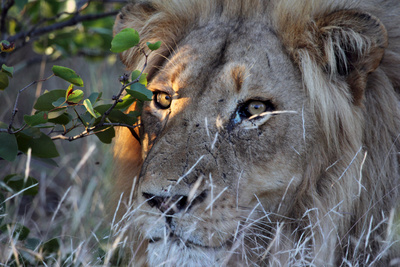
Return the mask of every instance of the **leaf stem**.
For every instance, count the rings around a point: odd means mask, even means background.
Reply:
[[[73,108],[74,112],[76,113],[77,117],[84,127],[86,131],[88,128],[86,124],[83,120],[79,114],[76,110],[77,109]]]

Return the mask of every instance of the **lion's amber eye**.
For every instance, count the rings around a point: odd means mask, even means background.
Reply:
[[[271,101],[251,100],[250,100],[240,106],[237,112],[240,118],[243,119],[247,119],[253,116],[256,116],[262,114],[262,113],[275,110],[275,108]]]
[[[248,113],[252,116],[255,115],[259,115],[267,110],[267,108],[266,104],[260,101],[252,101],[247,105],[247,109]]]
[[[166,109],[170,107],[172,101],[172,97],[168,94],[163,92],[158,92],[154,94],[154,101],[157,107],[161,109]]]
[[[267,112],[274,111],[276,108],[274,104],[270,101],[268,100],[264,101],[260,100],[250,100],[240,105],[236,111],[233,115],[231,119],[232,119],[232,125],[237,124],[244,120],[249,119],[257,119],[259,114],[260,115],[265,112]]]

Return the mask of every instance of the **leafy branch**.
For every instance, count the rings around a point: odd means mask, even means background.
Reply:
[[[83,87],[84,83],[80,76],[72,69],[56,65],[52,67],[53,74],[44,79],[32,82],[18,92],[12,112],[10,122],[7,126],[0,122],[0,142],[6,142],[10,145],[0,148],[0,158],[13,161],[20,152],[25,153],[30,148],[34,157],[50,158],[59,156],[53,140],[65,140],[72,141],[89,136],[96,135],[103,143],[110,143],[115,135],[114,127],[125,127],[129,129],[134,137],[138,139],[135,129],[140,126],[138,121],[143,103],[152,99],[152,92],[147,89],[147,74],[143,73],[146,68],[149,54],[141,48],[145,61],[142,69],[133,71],[131,75],[125,74],[118,78],[122,85],[117,94],[112,97],[112,104],[103,104],[102,93],[93,93],[84,100],[84,92],[74,87]],[[67,90],[54,90],[46,92],[39,97],[34,105],[35,113],[31,115],[24,115],[24,124],[20,127],[15,127],[15,117],[18,111],[18,102],[22,93],[33,85],[39,82],[44,82],[56,76],[70,83]],[[136,30],[128,29],[116,35],[112,41],[112,51],[123,51],[139,44],[140,39]],[[159,48],[162,42],[152,43],[147,44],[150,52]],[[135,103],[135,110],[127,112],[128,108]],[[78,128],[84,128],[77,133],[73,134]],[[10,72],[12,78],[12,70],[6,69]]]
[[[141,51],[146,59],[143,68],[121,76],[118,80],[122,83],[116,95],[105,99],[100,91],[86,95],[83,79],[73,70],[62,66],[53,66],[51,75],[46,78],[35,81],[18,90],[14,102],[10,108],[10,116],[5,123],[0,121],[0,160],[17,161],[22,154],[26,154],[28,163],[32,157],[44,159],[48,163],[58,164],[52,159],[59,156],[55,143],[59,140],[71,141],[94,135],[103,143],[110,143],[115,135],[114,127],[125,127],[137,138],[136,129],[141,126],[138,122],[143,103],[152,99],[153,93],[146,88],[147,82],[145,70],[149,54],[160,47],[161,41],[153,44],[148,43],[148,49]],[[64,5],[66,1],[45,1],[5,0],[1,2],[0,34],[0,61],[4,62],[24,45],[32,42],[37,54],[47,55],[42,59],[48,62],[57,59],[61,53],[65,56],[88,54],[103,55],[110,50],[115,53],[119,53],[139,44],[139,34],[133,29],[124,30],[112,40],[111,33],[114,11],[104,10],[103,2],[119,2],[115,0],[98,1],[94,0],[75,1],[77,8],[73,13]],[[27,195],[34,196],[38,194],[39,182],[28,174],[29,170],[24,174],[9,174],[0,180],[0,239],[5,237],[12,242],[13,253],[1,262],[8,266],[21,265],[55,265],[54,256],[60,248],[60,238],[33,238],[30,229],[9,216],[7,206],[18,205],[9,201],[13,197]],[[18,109],[22,101],[27,101],[25,93],[36,84],[45,82],[56,77],[66,80],[65,88],[45,91],[34,102],[32,113],[24,114]],[[9,81],[17,71],[29,64],[26,54],[22,63],[13,68],[0,63],[0,92],[5,89],[10,90]],[[81,27],[65,28],[80,23]],[[32,248],[32,240],[36,246]],[[45,4],[47,8],[40,8]],[[136,109],[131,109],[132,104]]]
[[[144,101],[151,101],[153,93],[147,89],[147,74],[143,72],[146,68],[149,54],[143,48],[141,51],[145,58],[145,63],[141,70],[134,70],[131,75],[125,74],[118,78],[122,84],[117,94],[112,97],[112,104],[103,104],[102,93],[91,93],[85,100],[84,91],[74,87],[84,87],[84,83],[81,77],[72,69],[55,65],[52,69],[53,74],[46,78],[32,82],[18,91],[11,113],[11,118],[9,124],[0,122],[0,159],[14,161],[19,155],[24,154],[38,158],[53,158],[59,156],[57,149],[53,141],[58,140],[72,141],[89,136],[96,135],[103,143],[110,143],[115,134],[114,127],[125,127],[131,130],[133,135],[138,138],[135,129],[140,126],[137,122]],[[29,236],[30,230],[26,226],[14,222],[2,223],[6,208],[5,204],[8,199],[4,199],[3,192],[15,194],[34,195],[38,194],[38,182],[34,177],[11,174],[6,176],[0,184],[0,235],[6,233],[12,234],[17,244],[13,259],[23,262],[27,260],[20,251],[27,251],[25,242]],[[68,89],[52,90],[39,96],[34,105],[35,111],[33,115],[23,115],[24,124],[16,130],[15,123],[15,118],[18,112],[18,105],[23,93],[29,88],[38,83],[47,81],[55,76],[69,82]],[[135,30],[131,29],[116,35],[112,42],[112,51],[123,51],[139,44],[140,38]],[[41,252],[51,253],[59,248],[59,241],[56,237],[45,242],[38,240]],[[13,69],[3,65],[0,71],[9,78],[13,78]],[[154,44],[148,43],[147,45],[150,51],[158,49],[162,43],[158,42]],[[129,107],[134,103],[135,111],[129,111]],[[83,127],[76,135],[71,133]],[[40,261],[45,261],[41,256]]]

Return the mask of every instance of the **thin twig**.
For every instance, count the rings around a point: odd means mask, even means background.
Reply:
[[[25,43],[26,37],[32,38],[46,34],[50,32],[70,26],[72,26],[84,21],[88,21],[95,20],[106,17],[111,16],[117,15],[119,11],[110,11],[110,12],[98,14],[94,14],[82,15],[82,16],[78,13],[70,19],[66,21],[64,21],[47,26],[43,27],[33,30],[21,32],[8,38],[7,41],[11,42],[15,42],[18,40],[24,40],[22,47]]]
[[[112,127],[127,127],[131,129],[133,129],[139,126],[140,125],[130,125],[119,123],[106,123],[101,125],[99,124],[92,128],[90,128],[77,135],[68,137],[63,134],[58,135],[54,136],[51,137],[52,140],[65,140],[72,141],[89,136],[95,134],[103,132],[111,128]],[[97,131],[96,130],[98,129],[105,126],[111,126]]]
[[[127,127],[133,129],[137,128],[140,125],[132,125],[121,123],[104,123],[100,126],[98,127],[105,126],[121,127]]]
[[[16,98],[13,109],[12,114],[8,128],[8,133],[13,134],[14,134],[21,130],[21,129],[16,131],[12,131],[12,127],[14,122],[15,117],[18,111],[17,107],[19,99],[20,94],[25,90],[30,87],[40,82],[42,82],[46,81],[55,75],[53,73],[52,75],[44,79],[39,80],[32,82],[23,88],[19,90],[17,95]]]
[[[142,49],[142,51],[145,57],[145,60],[144,65],[140,74],[136,79],[122,86],[117,96],[114,97],[114,102],[110,108],[103,114],[101,120],[100,125],[104,124],[104,122],[106,118],[119,102],[124,91],[127,87],[135,83],[139,82],[140,78],[144,71],[147,66],[148,57],[148,53],[147,55]]]

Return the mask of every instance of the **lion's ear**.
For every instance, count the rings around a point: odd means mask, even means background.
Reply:
[[[113,31],[114,35],[118,33],[122,30],[126,28],[132,28],[139,32],[141,40],[141,42],[144,36],[147,40],[145,41],[151,41],[148,39],[152,39],[151,33],[145,31],[146,26],[151,18],[156,12],[155,8],[149,3],[145,1],[137,1],[137,3],[130,3],[123,7],[119,14],[117,15]],[[139,45],[132,48],[121,53],[120,56],[122,61],[128,69],[132,70],[136,68],[143,56],[140,52],[140,48],[143,48],[143,41]]]
[[[367,13],[354,10],[344,10],[335,12],[316,21],[318,40],[324,59],[327,64],[326,68],[333,75],[338,75],[344,78],[347,82],[352,92],[353,98],[353,103],[357,105],[361,103],[366,86],[368,74],[374,71],[379,65],[382,59],[387,43],[387,33],[385,28],[379,19]]]
[[[152,75],[168,56],[182,36],[184,27],[187,23],[184,19],[178,16],[171,15],[173,10],[170,9],[169,1],[149,1],[143,0],[135,1],[125,6],[117,16],[114,26],[114,35],[126,28],[132,28],[139,32],[140,40],[139,45],[125,51],[120,54],[122,61],[130,71],[142,67],[144,63],[144,57],[140,49],[147,49],[147,42],[153,43],[159,41],[163,42],[161,46],[156,52],[151,54],[148,58],[148,66],[151,66],[146,71],[150,80]]]

